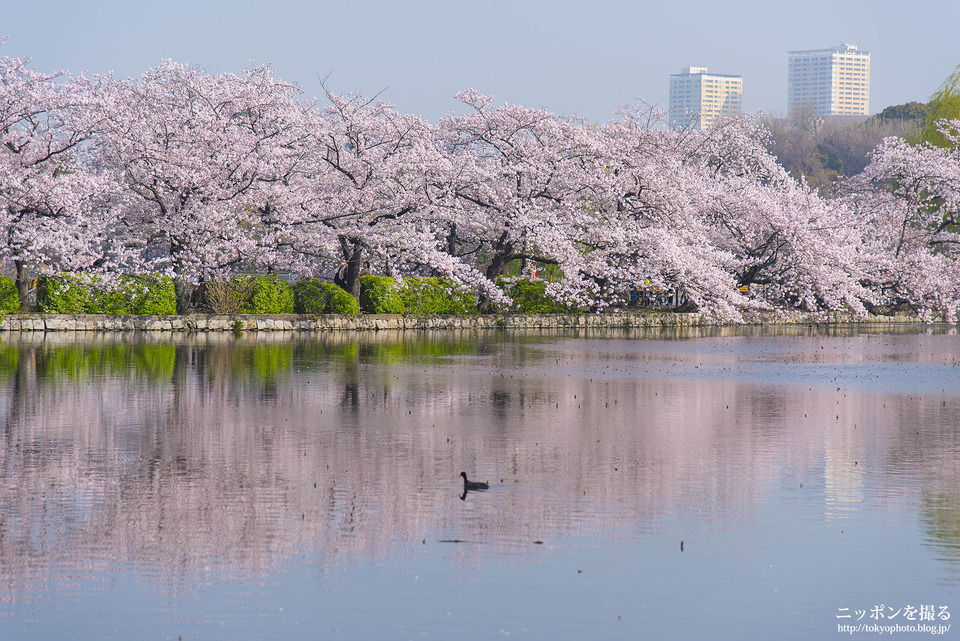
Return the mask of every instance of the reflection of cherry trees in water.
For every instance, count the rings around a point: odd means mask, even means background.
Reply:
[[[851,457],[881,476],[892,475],[887,492],[905,493],[894,477],[911,474],[921,480],[930,538],[956,547],[956,426],[960,407],[955,395],[846,393],[829,384],[771,385],[732,375],[747,362],[786,362],[798,366],[873,360],[869,337],[807,336],[796,328],[789,344],[768,342],[750,352],[749,331],[725,339],[719,329],[702,329],[695,341],[650,341],[653,332],[571,340],[543,334],[386,334],[236,339],[210,336],[154,342],[6,341],[0,350],[3,434],[0,455],[0,572],[8,599],[57,568],[102,569],[130,564],[174,587],[215,565],[243,575],[264,573],[295,552],[315,549],[326,564],[383,556],[394,546],[451,537],[483,543],[486,550],[521,552],[527,544],[596,528],[658,533],[679,515],[714,523],[749,522],[761,508],[771,479],[824,488],[826,506],[857,506],[844,467]],[[947,336],[886,337],[898,359],[940,363],[943,358],[960,358]],[[494,485],[489,492],[460,499],[460,470]],[[919,414],[926,428],[906,429]],[[837,351],[817,349],[824,341]]]

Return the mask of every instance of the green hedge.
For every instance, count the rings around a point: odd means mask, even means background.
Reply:
[[[400,285],[393,277],[364,275],[360,279],[360,308],[364,314],[413,314],[417,315],[438,314],[459,314],[476,313],[476,298],[474,294],[456,285],[453,281],[431,277],[406,277]]]
[[[407,277],[400,285],[393,277],[364,275],[360,279],[360,302],[336,285],[313,278],[302,280],[293,286],[273,276],[252,275],[205,283],[205,304],[217,313],[281,314],[288,313],[317,314],[430,314],[476,314],[476,296],[448,279]],[[176,303],[173,282],[170,278],[151,275],[125,275],[102,285],[96,276],[64,274],[40,279],[38,291],[38,304],[41,311],[49,313],[138,314],[176,314]],[[498,278],[498,285],[515,301],[508,311],[523,313],[570,313],[580,311],[545,295],[545,281],[524,279],[513,281]],[[0,313],[18,311],[19,303],[14,282],[9,279],[0,279]]]
[[[176,301],[173,282],[170,278],[153,275],[124,275],[109,283],[103,283],[97,276],[64,274],[59,276],[41,278],[38,285],[38,305],[41,312],[56,313],[127,315],[172,315],[176,313]]]
[[[404,278],[404,284],[399,290],[406,314],[466,314],[477,313],[477,303],[476,296],[471,292],[459,287],[452,281],[433,277],[419,278]]]
[[[95,307],[93,293],[85,278],[65,275],[54,277],[42,277],[38,279],[37,302],[41,312],[50,313],[98,313],[93,311]]]
[[[516,313],[539,314],[574,313],[580,313],[581,309],[560,302],[548,296],[545,291],[547,282],[540,280],[523,279],[512,281],[508,281],[501,277],[497,279],[497,286],[513,299],[513,303],[507,311]]]
[[[20,303],[18,294],[14,280],[7,277],[0,277],[0,314],[15,313],[19,311]]]
[[[359,303],[361,311],[368,314],[405,314],[405,306],[394,278],[386,276],[379,276],[365,275],[360,277],[360,290]]]
[[[350,294],[335,284],[315,278],[310,278],[299,281],[293,288],[295,313],[304,314],[360,314],[360,309],[358,303]]]
[[[251,275],[236,278],[247,286],[241,289],[248,291],[249,295],[243,303],[240,313],[261,314],[288,314],[294,312],[294,294],[293,287],[288,283],[274,276]]]
[[[102,314],[176,315],[176,299],[173,280],[167,277],[153,275],[119,276],[120,287],[115,290],[104,289],[96,291],[95,301]]]

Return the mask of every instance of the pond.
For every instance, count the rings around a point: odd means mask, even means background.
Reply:
[[[909,639],[951,632],[960,584],[960,339],[952,326],[911,326],[894,329],[800,327],[582,332],[175,335],[6,335],[0,347],[0,639],[485,639],[509,636],[527,639],[836,639],[888,631]],[[465,492],[461,471],[490,489]]]

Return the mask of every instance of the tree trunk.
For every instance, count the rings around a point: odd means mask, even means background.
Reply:
[[[15,283],[19,298],[20,308],[21,313],[36,311],[37,307],[35,301],[31,302],[31,287],[32,277],[30,265],[23,261],[17,260],[15,263],[16,272]]]
[[[495,283],[497,278],[506,272],[514,255],[511,247],[506,247],[506,251],[495,254],[485,271],[485,276]],[[492,302],[484,292],[479,292],[477,307],[480,314],[488,314],[494,312]]]
[[[456,229],[457,231],[456,223],[451,223],[447,236],[446,240],[447,246],[447,253],[452,256],[456,256],[457,238]]]
[[[358,240],[351,240],[341,237],[340,240],[341,248],[346,265],[345,273],[342,278],[344,282],[340,285],[355,298],[359,304],[360,296],[360,278],[362,267],[363,244]]]
[[[192,311],[192,295],[196,285],[180,277],[174,278],[174,287],[176,302],[176,311],[178,315],[183,315]]]

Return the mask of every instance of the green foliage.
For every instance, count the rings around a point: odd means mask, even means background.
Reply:
[[[392,277],[364,275],[360,280],[360,308],[364,313],[377,314],[414,314],[418,315],[439,314],[461,314],[476,313],[476,298],[473,293],[456,285],[452,280],[429,277],[408,277],[400,284]]]
[[[359,303],[361,312],[371,314],[401,314],[405,312],[404,302],[401,296],[395,279],[387,276],[379,276],[365,275],[360,277],[360,298]]]
[[[537,277],[547,282],[558,282],[562,277],[562,272],[559,266],[555,264],[546,264],[531,260],[528,263],[528,269],[531,267],[535,270]],[[520,259],[514,259],[509,262],[504,276],[517,278],[522,276],[523,272],[523,261]]]
[[[241,281],[245,286],[240,289],[249,292],[241,308],[241,313],[266,314],[281,314],[294,313],[294,296],[293,287],[288,283],[274,276],[253,275],[249,276],[238,277],[234,280]]]
[[[40,311],[46,313],[95,313],[94,295],[88,283],[88,278],[64,274],[54,277],[44,277],[39,279],[37,297]]]
[[[351,295],[337,285],[314,278],[300,280],[293,288],[294,298],[294,312],[302,314],[360,314],[360,309],[358,303]]]
[[[542,280],[521,279],[513,281],[509,281],[501,277],[497,279],[497,285],[515,301],[508,311],[516,313],[541,314],[580,313],[580,308],[564,304],[546,295],[546,282]]]
[[[132,295],[131,313],[149,315],[176,315],[176,298],[174,280],[165,276],[148,275],[135,277],[137,282],[131,284]]]
[[[235,341],[216,350],[208,350],[208,366],[206,373],[210,380],[218,380],[225,377],[239,385],[249,384],[275,386],[277,382],[290,375],[294,351],[293,345],[289,344],[269,345],[245,343],[241,341]]]
[[[0,345],[0,377],[5,379],[10,378],[15,375],[19,366],[20,356],[20,348],[8,345]]]
[[[177,356],[176,351],[176,346],[171,344],[142,344],[133,346],[127,345],[121,345],[116,348],[122,353],[117,357],[121,367],[128,367],[127,363],[132,362],[138,375],[152,381],[169,381],[173,374]]]
[[[892,121],[917,122],[921,123],[925,122],[927,115],[927,104],[913,101],[904,104],[888,106],[876,115],[875,118],[881,121],[891,120]]]
[[[508,262],[504,275],[508,277],[520,277],[522,270],[522,261],[519,259],[515,259]]]
[[[288,283],[274,276],[258,275],[235,276],[226,280],[211,280],[202,284],[202,305],[218,314],[285,314],[294,312],[294,296],[293,287]]]
[[[97,276],[62,274],[55,277],[47,277],[40,279],[38,290],[38,304],[41,311],[47,313],[104,314],[112,315],[133,314],[145,315],[149,314],[168,315],[177,313],[173,282],[170,278],[151,275],[123,275],[109,282],[102,282]]]
[[[431,314],[463,314],[476,313],[477,300],[473,293],[457,286],[454,282],[450,280],[430,277],[424,278],[412,278],[404,278],[404,284],[399,290],[405,313],[422,315]]]
[[[939,120],[948,119],[960,119],[960,64],[954,72],[947,78],[936,93],[930,99],[927,105],[926,124],[920,140],[941,147],[949,147],[950,143],[937,128]]]
[[[162,277],[154,275],[132,275],[119,277],[115,287],[94,289],[94,303],[96,311],[92,313],[113,314],[160,315],[176,315],[176,300],[173,280],[168,277]]]
[[[131,313],[131,298],[126,291],[127,287],[121,286],[102,290],[97,287],[97,281],[91,279],[84,283],[90,295],[90,305],[80,313],[92,313],[118,315]],[[131,289],[137,285],[130,285]]]
[[[256,345],[252,347],[251,370],[258,375],[261,380],[274,381],[282,374],[289,374],[292,358],[292,347],[285,345]]]
[[[559,282],[563,276],[562,270],[559,265],[553,264],[545,264],[539,266],[538,272],[539,278],[547,282]]]
[[[19,311],[20,303],[18,293],[14,281],[7,277],[0,277],[0,314],[15,313]]]

